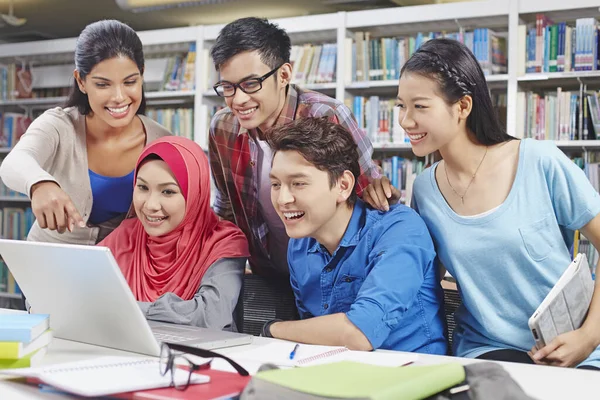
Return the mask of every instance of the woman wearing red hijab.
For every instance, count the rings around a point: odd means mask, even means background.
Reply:
[[[217,329],[236,330],[233,314],[241,290],[245,263],[249,253],[246,239],[242,232],[232,223],[219,220],[210,207],[210,175],[208,161],[202,149],[193,141],[181,137],[170,136],[155,141],[143,151],[136,165],[133,205],[137,218],[125,219],[100,245],[110,248],[142,310],[148,319]]]

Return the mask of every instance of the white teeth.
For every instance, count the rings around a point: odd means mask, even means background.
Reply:
[[[288,213],[283,213],[285,218],[288,219],[290,219],[303,216],[304,214],[304,212],[286,212]]]
[[[110,112],[117,114],[125,112],[128,109],[129,105],[126,105],[126,106],[119,108],[111,108],[107,107]]]
[[[409,134],[409,138],[413,140],[418,140],[424,137],[425,136],[427,135],[425,134]]]
[[[239,110],[238,112],[243,115],[248,115],[255,111],[256,109],[256,107],[246,110]]]
[[[154,218],[147,216],[145,216],[146,220],[148,220],[150,222],[159,222],[167,218],[168,217],[162,217]]]

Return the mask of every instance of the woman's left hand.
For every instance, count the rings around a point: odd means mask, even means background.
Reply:
[[[560,335],[544,347],[539,350],[534,346],[528,354],[536,364],[565,367],[575,367],[587,358],[596,348],[596,344],[593,336],[590,335],[582,328]]]

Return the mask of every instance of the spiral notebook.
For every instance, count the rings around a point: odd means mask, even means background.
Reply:
[[[246,360],[264,363],[272,363],[279,366],[294,367],[303,367],[342,361],[352,361],[367,364],[394,367],[406,365],[412,363],[417,360],[418,356],[414,353],[388,352],[378,352],[352,351],[345,347],[299,344],[293,359],[290,359],[290,354],[297,343],[281,341],[258,347],[254,349],[231,354],[231,356],[234,360],[242,362]]]
[[[122,357],[102,357],[96,359],[84,361],[67,363],[44,367],[2,370],[0,373],[15,376],[33,378],[65,392],[87,397],[104,396],[118,393],[166,387],[170,387],[171,379],[171,372],[162,377],[159,371],[159,363],[157,359]],[[210,382],[210,377],[193,373],[189,384],[197,384]],[[174,381],[183,383],[187,380],[189,372],[177,368]]]

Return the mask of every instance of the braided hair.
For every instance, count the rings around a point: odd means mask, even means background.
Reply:
[[[455,103],[468,94],[472,99],[472,110],[467,119],[467,126],[480,144],[491,145],[515,139],[506,133],[500,122],[497,114],[493,107],[488,87],[482,70],[476,58],[466,46],[457,41],[444,38],[438,38],[427,41],[414,53],[401,70],[401,76],[406,73],[414,73],[435,79],[446,102],[450,105]]]

